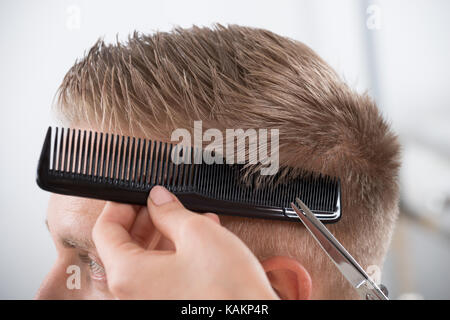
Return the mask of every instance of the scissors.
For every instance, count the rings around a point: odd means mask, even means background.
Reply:
[[[386,287],[382,285],[378,286],[347,251],[328,230],[315,216],[305,204],[298,198],[296,198],[296,202],[300,207],[300,209],[291,201],[291,208],[295,211],[299,218],[308,230],[334,263],[343,275],[365,300],[389,300],[387,296],[388,295]]]

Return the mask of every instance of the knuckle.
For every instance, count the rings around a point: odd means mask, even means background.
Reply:
[[[204,230],[205,224],[205,219],[202,219],[202,217],[197,215],[192,215],[185,220],[180,229],[184,232],[182,233],[191,234],[195,234],[200,232]]]
[[[209,212],[204,214],[205,217],[210,219],[220,224],[220,218],[217,214]]]
[[[92,230],[92,238],[94,241],[95,242],[98,238],[100,234],[101,230],[100,229],[99,224],[97,221],[94,225],[94,226]]]
[[[119,268],[114,268],[109,272],[108,277],[108,286],[110,291],[115,297],[120,298],[127,296],[129,293],[129,282],[127,278],[125,277],[123,272],[121,272]]]

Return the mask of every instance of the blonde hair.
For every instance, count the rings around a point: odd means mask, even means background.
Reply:
[[[351,90],[323,60],[303,43],[279,36],[267,30],[232,25],[227,27],[217,25],[211,28],[174,29],[171,33],[160,32],[150,35],[134,33],[125,43],[105,44],[101,39],[67,73],[59,89],[56,106],[59,114],[73,126],[87,126],[103,130],[168,140],[173,129],[191,127],[194,120],[202,120],[204,128],[277,128],[280,133],[280,163],[287,179],[306,171],[339,177],[342,185],[342,220],[328,227],[362,266],[381,265],[387,250],[398,212],[398,196],[399,143],[370,97]],[[297,259],[311,271],[314,286],[324,277],[329,281],[320,289],[322,297],[335,298],[353,297],[353,292],[301,224],[229,217],[221,217],[222,223],[240,237],[260,259],[273,255],[288,255]]]

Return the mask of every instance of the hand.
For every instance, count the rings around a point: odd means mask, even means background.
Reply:
[[[123,299],[278,299],[259,261],[240,239],[221,225],[216,214],[197,214],[185,209],[175,196],[162,187],[156,186],[150,192],[147,207],[143,207],[137,212],[136,208],[130,205],[108,202],[93,228],[93,238],[99,255],[105,267],[109,289],[116,298]],[[155,228],[174,244],[175,251],[161,250],[149,250],[144,243],[149,231],[155,233]]]

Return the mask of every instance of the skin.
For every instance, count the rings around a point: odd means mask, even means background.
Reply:
[[[175,196],[162,187],[154,187],[150,193],[147,206],[143,207],[53,194],[50,199],[47,217],[47,225],[56,247],[58,257],[35,297],[39,299],[279,299],[308,299],[311,295],[311,279],[306,269],[295,260],[287,257],[273,257],[260,262],[238,237],[220,225],[219,217],[214,214],[197,214],[185,209]],[[80,289],[68,289],[66,283],[70,275],[66,271],[69,265],[79,265],[81,277]]]

